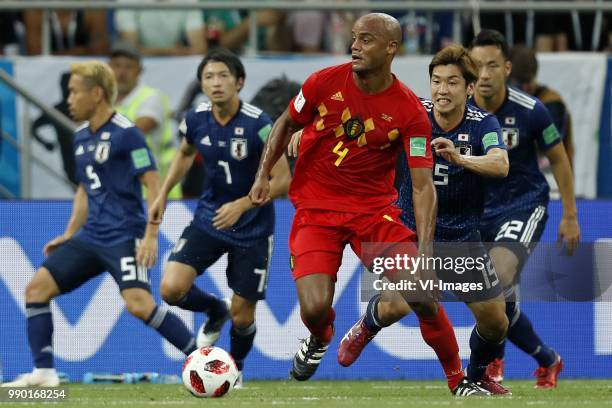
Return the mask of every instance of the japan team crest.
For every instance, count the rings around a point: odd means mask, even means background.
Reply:
[[[515,148],[519,143],[519,129],[517,128],[502,128],[502,133],[504,142],[509,150]]]
[[[100,142],[97,146],[95,151],[94,156],[95,161],[101,164],[107,161],[109,157],[111,143],[109,142]]]
[[[243,138],[232,138],[230,148],[230,154],[232,158],[239,161],[247,157],[248,153],[247,144],[247,139]]]

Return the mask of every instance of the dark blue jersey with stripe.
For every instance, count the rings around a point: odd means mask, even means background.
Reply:
[[[483,211],[485,194],[484,177],[456,165],[451,164],[441,157],[434,154],[435,161],[433,177],[437,192],[438,200],[438,207],[434,240],[440,242],[473,240]],[[500,148],[505,149],[499,123],[495,117],[473,106],[467,106],[462,122],[455,128],[447,132],[440,128],[434,117],[432,101],[424,99],[420,100],[427,111],[432,127],[432,140],[438,137],[443,137],[452,141],[462,155],[481,156],[486,154],[491,148]],[[411,176],[405,165],[405,177],[400,189],[400,196],[398,202],[403,211],[402,215],[403,221],[414,230],[416,228],[413,209]]]
[[[239,199],[247,195],[254,181],[266,140],[272,125],[269,116],[253,105],[242,102],[238,112],[225,126],[220,125],[214,117],[211,103],[202,103],[196,108],[189,111],[179,128],[188,143],[196,147],[202,157],[206,174],[202,195],[199,199],[193,223],[197,227],[204,230],[214,237],[234,245],[248,246],[257,240],[272,235],[274,228],[274,210],[272,204],[259,208],[253,208],[244,213],[230,230],[218,230],[211,224],[216,212],[223,204]]]
[[[76,178],[84,188],[88,199],[88,219],[79,234],[84,240],[100,245],[110,246],[128,240],[142,237],[146,226],[146,219],[142,199],[142,189],[139,178],[144,172],[156,170],[154,159],[146,144],[143,134],[133,123],[119,113],[114,113],[112,117],[93,134],[87,122],[75,131],[73,143],[76,165]]]
[[[549,112],[539,99],[512,88],[508,87],[506,98],[503,105],[494,113],[501,126],[504,139],[508,149],[510,167],[508,177],[501,179],[489,179],[487,183],[487,189],[483,219],[485,223],[505,214],[530,210],[540,205],[547,206],[549,199],[549,185],[539,169],[538,162],[537,150],[546,151],[561,141],[560,135],[554,124]],[[470,99],[469,103],[475,105],[474,99]]]

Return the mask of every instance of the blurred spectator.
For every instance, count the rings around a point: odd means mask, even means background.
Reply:
[[[115,27],[121,39],[128,41],[137,46],[143,55],[160,56],[202,54],[206,52],[207,46],[205,27],[202,13],[199,9],[187,10],[141,10],[119,9],[115,13]],[[156,0],[161,3],[169,0]],[[127,0],[117,0],[122,2]]]
[[[168,98],[159,90],[138,82],[142,72],[141,57],[137,48],[131,43],[119,41],[113,45],[109,63],[116,77],[118,93],[115,108],[119,112],[125,116],[137,126],[145,135],[146,141],[154,156],[162,181],[167,173],[176,150],[170,123],[170,112]],[[172,191],[169,198],[180,198],[180,186],[177,185]]]
[[[524,46],[515,46],[512,50],[511,55],[512,69],[510,77],[510,81],[521,90],[536,97],[542,101],[549,111],[552,117],[554,123],[562,136],[564,146],[571,164],[573,164],[573,157],[574,151],[572,137],[572,127],[570,114],[564,101],[558,93],[544,85],[539,84],[536,79],[538,70],[538,64],[535,53],[532,49]]]
[[[55,131],[62,159],[64,172],[66,176],[73,184],[73,190],[78,184],[75,173],[75,160],[73,148],[73,131],[57,124],[52,118],[43,113],[32,123],[32,136],[49,151],[53,151],[57,145],[42,138],[39,132],[41,128],[48,125],[52,126]],[[64,72],[60,78],[60,85],[62,96],[62,100],[58,103],[53,107],[69,118],[71,118],[67,101],[69,93],[68,84],[70,76],[70,72]]]
[[[293,42],[293,51],[304,53],[318,53],[323,52],[323,43],[325,28],[329,26],[329,13],[316,10],[299,10],[288,13],[288,24],[291,29]]]
[[[22,54],[24,53],[25,35],[25,28],[22,21],[21,13],[11,12],[2,12],[0,15],[0,27],[3,27],[0,31],[0,55],[9,55],[7,56]]]
[[[58,10],[47,12],[48,22],[50,29],[51,53],[58,55],[103,55],[107,53],[109,48],[109,37],[107,27],[107,11],[81,11]],[[24,11],[24,16],[27,51],[31,55],[36,55],[42,52],[41,36],[43,21],[43,12],[39,10]]]

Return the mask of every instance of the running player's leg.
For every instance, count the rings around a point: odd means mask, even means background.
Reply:
[[[103,263],[118,285],[128,311],[133,315],[155,330],[178,349],[188,355],[196,348],[194,335],[186,326],[181,319],[165,307],[156,304],[151,293],[150,281],[147,268],[136,263],[136,240],[129,240],[111,247],[98,247],[97,252]]]
[[[304,211],[298,210],[294,216],[289,242],[291,256],[290,264],[295,282],[300,306],[300,314],[303,322],[310,332],[310,336],[302,342],[293,360],[293,365],[290,375],[297,380],[307,380],[314,374],[327,350],[334,333],[333,326],[335,315],[332,305],[337,272],[340,266],[344,247],[350,233],[339,227],[320,225],[344,225],[343,214],[335,214],[336,220],[330,220],[335,216],[329,212],[317,211]]]
[[[232,247],[228,254],[228,267],[226,272],[228,285],[234,292],[231,301],[231,314],[232,326],[230,330],[230,352],[236,362],[238,370],[242,372],[245,359],[252,348],[256,332],[255,312],[257,301],[265,299],[268,280],[269,267],[273,245],[273,235],[259,240],[247,247]]]
[[[219,338],[221,329],[229,317],[229,310],[227,302],[199,288],[194,284],[196,277],[218,260],[221,255],[227,250],[224,245],[199,228],[190,225],[183,232],[172,251],[164,270],[160,287],[161,296],[167,303],[190,311],[206,313],[209,318],[198,331],[197,340],[197,347],[212,346]]]
[[[77,288],[90,279],[104,271],[103,267],[86,245],[72,238],[52,252],[35,274],[26,287],[25,296],[27,323],[27,334],[35,369],[31,373],[21,375],[14,381],[3,384],[3,386],[30,386],[34,385],[53,386],[59,385],[59,379],[54,368],[52,339],[54,329],[50,306],[50,300],[61,294],[69,292]]]
[[[459,356],[459,350],[454,331],[443,307],[436,302],[411,302],[407,302],[419,319],[419,325],[423,339],[429,346],[433,348],[443,368],[451,390],[455,389],[464,377]],[[394,255],[397,250],[407,251],[408,255],[416,256],[416,249],[415,244],[417,240],[416,234],[398,220],[401,212],[395,205],[390,207],[372,216],[365,216],[356,221],[355,231],[358,231],[357,238],[350,241],[353,249],[362,259],[365,265],[372,265],[372,254],[362,253],[362,242],[377,243],[402,243],[399,247],[389,247],[390,255]]]
[[[542,341],[535,331],[531,322],[525,313],[520,310],[516,287],[520,278],[520,271],[542,235],[547,218],[545,207],[540,206],[532,210],[512,214],[494,223],[488,228],[494,231],[492,247],[489,252],[504,288],[504,293],[506,300],[506,312],[509,322],[509,326],[507,338],[520,349],[535,358],[539,366],[536,375],[538,377],[537,388],[551,388],[556,386],[556,379],[562,367],[562,363],[558,354],[549,346]],[[494,366],[503,367],[501,361],[504,355],[503,350]],[[498,379],[503,379],[503,372],[497,375]]]

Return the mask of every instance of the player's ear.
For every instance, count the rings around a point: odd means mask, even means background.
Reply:
[[[245,78],[239,78],[236,83],[237,89],[239,93],[242,89],[244,85],[245,80],[243,79]]]
[[[504,62],[505,75],[507,79],[509,77],[512,70],[512,62],[508,60]]]
[[[397,40],[389,40],[387,48],[389,54],[394,55],[395,55],[398,53],[399,49],[399,44]]]
[[[466,88],[467,89],[467,93],[468,97],[470,97],[474,94],[475,88],[475,82],[469,82]]]

